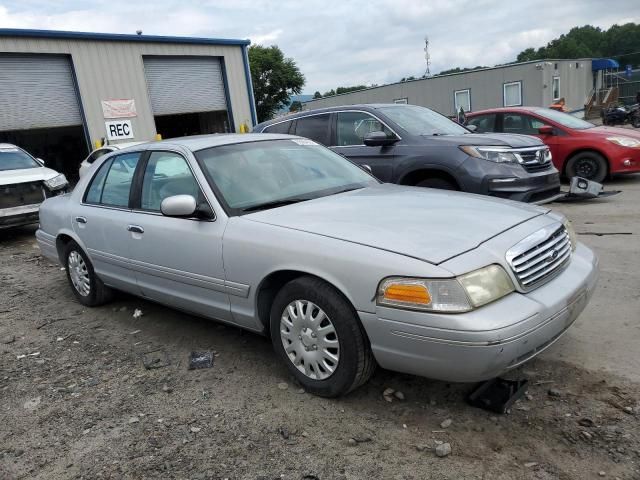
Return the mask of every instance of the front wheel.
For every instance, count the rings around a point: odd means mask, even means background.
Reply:
[[[65,247],[63,252],[64,256],[67,278],[75,296],[81,304],[91,307],[98,306],[107,302],[112,297],[112,290],[104,284],[96,274],[88,257],[76,242],[70,241]]]
[[[451,182],[442,178],[434,177],[432,178],[428,178],[419,182],[414,185],[420,187],[433,188],[447,190],[452,190],[450,191],[458,190],[456,186]]]
[[[285,285],[276,296],[271,310],[270,321],[271,338],[275,350],[301,385],[309,392],[324,397],[334,397],[343,395],[366,383],[375,369],[376,364],[367,338],[352,306],[335,288],[319,279],[305,276],[294,280]]]
[[[607,177],[607,160],[599,154],[594,152],[583,152],[572,157],[567,164],[566,172],[568,177],[572,177],[577,176],[600,183]]]
[[[636,115],[632,120],[632,126],[635,128],[640,128],[640,115]]]

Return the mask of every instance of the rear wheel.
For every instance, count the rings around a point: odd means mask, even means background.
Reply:
[[[355,310],[343,296],[330,285],[319,279],[312,277],[301,277],[286,284],[276,296],[271,310],[270,321],[271,338],[275,350],[301,385],[309,392],[323,397],[336,397],[347,393],[365,383],[371,377],[376,365],[368,340],[357,318]]]
[[[600,183],[606,178],[608,165],[606,159],[599,154],[594,152],[583,152],[572,157],[567,164],[566,172],[568,177],[572,177],[577,176]]]
[[[428,178],[420,181],[414,186],[432,188],[447,190],[458,190],[457,186],[449,180],[436,177]]]
[[[112,290],[108,287],[98,278],[88,257],[76,242],[70,241],[64,248],[64,255],[67,278],[74,294],[81,304],[91,307],[98,306],[105,303],[111,299],[112,295]]]

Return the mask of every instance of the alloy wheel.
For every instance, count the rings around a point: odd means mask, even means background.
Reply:
[[[336,330],[330,319],[320,307],[307,300],[293,300],[282,312],[280,323],[280,335],[285,352],[292,364],[307,377],[316,380],[324,380],[330,377],[337,369],[340,356],[340,346]]]
[[[582,158],[577,164],[575,168],[577,175],[581,177],[589,179],[593,178],[597,175],[599,167],[597,161],[593,159],[589,158]]]
[[[69,253],[67,264],[71,281],[74,287],[79,294],[86,297],[90,294],[91,287],[90,286],[90,278],[87,266],[83,258],[77,251],[74,250]]]

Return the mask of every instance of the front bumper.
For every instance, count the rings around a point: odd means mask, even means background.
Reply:
[[[465,314],[445,315],[378,307],[375,314],[358,312],[369,338],[375,358],[383,368],[451,382],[476,382],[493,378],[531,359],[555,342],[572,324],[586,306],[594,290],[597,279],[597,258],[585,245],[579,244],[569,264],[562,273],[548,283],[526,294],[514,293],[482,308]],[[442,328],[443,323],[452,328]]]
[[[26,205],[8,208],[0,209],[0,229],[15,227],[37,223],[39,218],[39,210],[40,204],[34,204],[30,205]]]
[[[470,192],[518,201],[533,203],[547,203],[560,197],[560,175],[557,169],[552,165],[543,170],[535,172],[528,172],[521,164],[499,163],[470,157],[461,164],[459,173],[467,187],[465,190]]]
[[[619,174],[636,173],[640,172],[640,148],[633,148],[617,146],[616,148],[611,151],[609,156],[610,164],[610,174],[614,175]]]

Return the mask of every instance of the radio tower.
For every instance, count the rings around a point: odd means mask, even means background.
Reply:
[[[426,66],[426,70],[424,76],[426,77],[430,77],[430,63],[431,65],[429,50],[429,41],[428,36],[425,36],[425,45],[424,50],[425,54]]]

